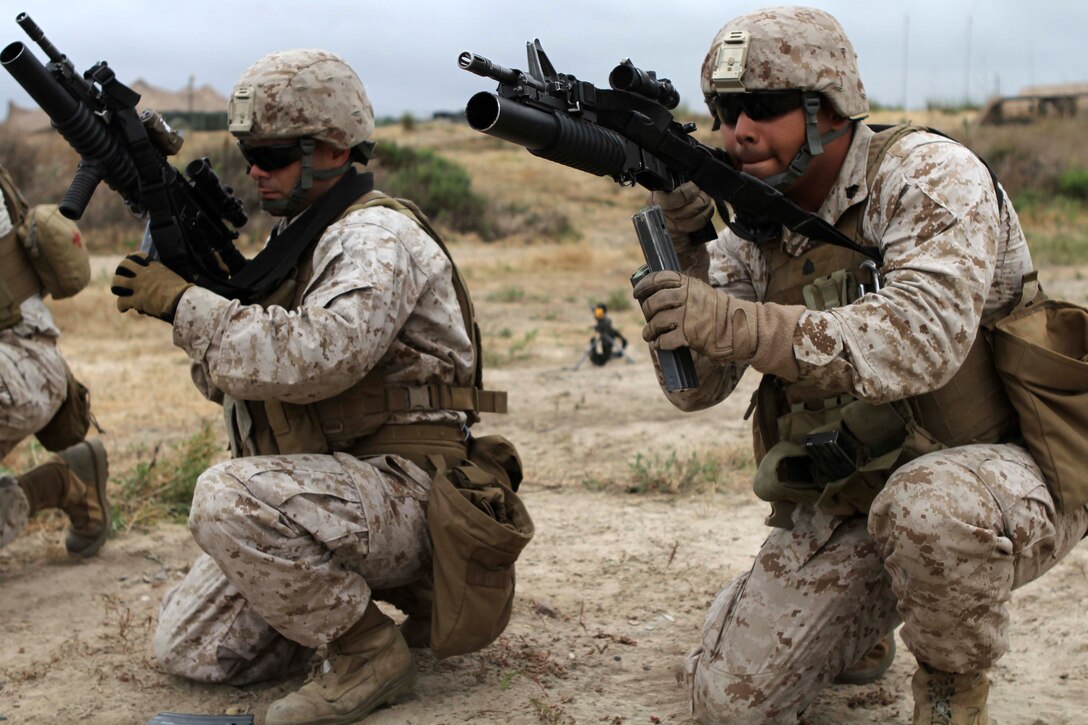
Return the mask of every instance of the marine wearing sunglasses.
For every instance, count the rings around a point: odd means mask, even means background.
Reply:
[[[298,140],[293,140],[289,142],[264,145],[249,145],[240,140],[236,143],[242,155],[250,166],[255,166],[265,171],[275,171],[286,167],[298,160],[302,157],[302,148]]]
[[[713,130],[718,130],[721,125],[735,126],[742,112],[755,121],[768,120],[777,117],[795,109],[803,108],[804,93],[799,90],[774,90],[772,91],[757,91],[741,93],[718,93],[708,99],[707,104],[714,121]]]

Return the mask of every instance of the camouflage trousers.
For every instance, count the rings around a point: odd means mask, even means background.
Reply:
[[[285,676],[305,667],[314,649],[340,636],[362,616],[374,590],[401,587],[428,575],[432,557],[425,516],[431,478],[414,464],[393,455],[360,460],[345,454],[317,455],[301,454],[239,458],[212,467],[199,477],[188,523],[204,555],[198,558],[183,581],[165,594],[153,643],[155,654],[168,672],[195,680],[238,685]]]
[[[751,569],[734,580],[716,597],[705,619],[701,645],[684,662],[694,715],[700,722],[743,723],[796,723],[797,717],[837,675],[902,622],[902,639],[917,658],[944,671],[963,672],[986,670],[1009,649],[1009,592],[1045,573],[1077,544],[1088,532],[1088,508],[1058,512],[1036,464],[1023,448],[1013,445],[972,445],[923,456],[897,470],[875,501],[868,517],[832,517],[805,506],[796,509],[793,531],[775,529],[762,546]]]
[[[24,439],[41,429],[51,420],[64,401],[67,391],[67,382],[65,365],[53,339],[44,336],[27,339],[17,336],[10,330],[0,331],[0,460]],[[6,477],[0,483],[0,548],[15,539],[27,523],[29,505],[22,491],[12,478]]]

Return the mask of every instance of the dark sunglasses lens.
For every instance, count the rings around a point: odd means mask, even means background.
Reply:
[[[720,122],[730,126],[736,125],[740,113],[742,109],[742,98],[741,94],[720,94],[715,96],[712,109],[715,115]]]
[[[301,158],[301,149],[298,143],[269,145],[270,146],[249,146],[239,141],[240,150],[247,163],[264,171],[274,171],[288,166]]]
[[[756,93],[748,94],[745,104],[745,111],[752,120],[767,120],[781,115],[801,106],[801,99],[799,94],[795,93]]]
[[[757,92],[748,93],[720,94],[714,97],[712,104],[712,112],[721,123],[732,126],[736,124],[742,112],[755,122],[774,118],[801,106],[801,94],[796,92]]]

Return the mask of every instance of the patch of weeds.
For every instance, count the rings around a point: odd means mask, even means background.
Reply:
[[[500,681],[500,690],[505,691],[509,689],[514,679],[515,678],[524,674],[519,670],[509,670],[511,671],[504,672]]]
[[[531,347],[538,333],[537,329],[531,329],[524,334],[521,339],[513,341],[508,350],[508,359],[511,361],[528,359],[531,354]]]
[[[529,359],[532,354],[532,347],[538,334],[536,329],[527,330],[521,338],[513,339],[513,333],[504,328],[497,336],[508,341],[503,349],[495,349],[495,346],[486,341],[483,347],[483,361],[485,367],[500,367],[516,361]]]
[[[722,471],[722,464],[708,456],[702,456],[693,452],[685,459],[681,459],[676,451],[672,450],[665,458],[656,452],[649,457],[638,452],[634,461],[628,465],[633,479],[626,491],[630,493],[677,493],[712,489]]]
[[[647,455],[637,453],[634,461],[628,465],[632,477],[624,489],[628,493],[695,493],[716,490],[724,484],[732,484],[738,481],[748,482],[754,470],[754,461],[750,452],[739,448],[720,451],[691,452],[684,458],[674,449],[664,456],[658,453]]]
[[[547,703],[537,698],[533,697],[530,701],[537,715],[539,721],[547,725],[573,725],[577,722],[571,717],[557,704]]]
[[[183,521],[188,517],[197,478],[210,466],[223,447],[215,434],[211,422],[205,422],[201,429],[190,437],[160,455],[160,447],[156,446],[148,459],[141,460],[132,468],[117,479],[120,491],[113,496],[111,517],[113,530],[129,530],[135,526],[148,524],[162,519]]]
[[[506,287],[488,294],[485,299],[490,302],[516,303],[524,301],[526,297],[526,292],[522,287]]]

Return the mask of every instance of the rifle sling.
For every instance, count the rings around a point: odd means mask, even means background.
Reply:
[[[311,242],[315,239],[356,200],[373,189],[373,176],[370,172],[361,174],[351,167],[335,185],[281,232],[273,232],[265,248],[228,280],[204,278],[197,280],[197,284],[225,297],[247,302],[259,298],[280,283],[296,266],[301,256]]]

